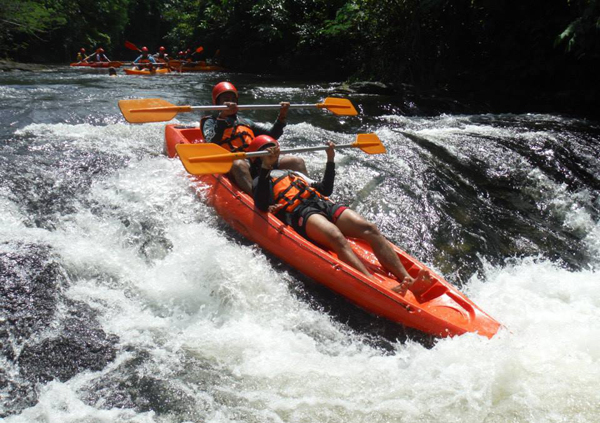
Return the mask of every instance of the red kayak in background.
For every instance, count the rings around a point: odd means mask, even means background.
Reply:
[[[210,174],[190,177],[194,184],[203,188],[197,190],[227,223],[241,234],[304,274],[343,296],[368,312],[438,337],[456,336],[466,333],[475,333],[490,338],[498,331],[501,325],[482,310],[456,288],[423,264],[396,246],[394,248],[404,266],[412,277],[416,277],[421,269],[428,269],[435,284],[417,298],[410,290],[404,296],[391,290],[398,285],[398,280],[381,266],[367,243],[357,239],[348,239],[354,251],[374,277],[370,278],[338,259],[334,252],[325,250],[297,233],[292,227],[285,224],[274,215],[257,209],[252,198],[241,190],[226,175]],[[176,157],[176,144],[204,142],[199,128],[167,124],[165,131],[165,151],[169,157]]]
[[[98,68],[107,68],[111,67],[118,68],[125,64],[124,62],[116,61],[112,61],[108,62],[75,62],[70,64],[71,67],[77,67]]]

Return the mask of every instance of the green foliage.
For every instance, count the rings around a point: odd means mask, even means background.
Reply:
[[[0,53],[35,60],[52,60],[59,53],[62,59],[71,58],[80,47],[122,47],[125,39],[153,48],[165,44],[171,52],[204,46],[204,58],[211,58],[218,49],[224,65],[233,70],[251,72],[274,72],[335,79],[358,78],[410,84],[426,88],[463,87],[484,87],[501,91],[507,86],[533,89],[553,84],[558,78],[565,86],[595,80],[594,72],[600,60],[600,0],[573,0],[510,2],[506,0],[257,0],[252,2],[242,0],[0,0]],[[47,48],[49,43],[60,48]],[[120,54],[132,54],[121,49]]]
[[[575,9],[575,19],[571,21],[561,34],[556,38],[556,46],[564,46],[565,50],[579,58],[589,56],[597,58],[600,57],[600,2],[596,0],[590,0],[586,1],[574,2],[570,6]]]

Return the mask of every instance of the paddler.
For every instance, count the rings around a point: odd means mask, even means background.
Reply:
[[[98,48],[93,56],[93,61],[96,62],[110,62],[110,61],[104,53],[104,49],[102,48]]]
[[[278,117],[274,124],[269,128],[264,127],[238,115],[238,92],[234,85],[225,81],[214,85],[212,92],[212,100],[214,105],[224,105],[228,108],[217,114],[203,117],[200,122],[200,127],[206,142],[215,143],[232,152],[246,151],[255,137],[261,135],[268,135],[276,140],[281,136],[286,125],[287,114],[290,104],[282,101]],[[244,159],[234,161],[230,172],[241,189],[248,194],[252,194],[252,179],[250,161]],[[306,167],[303,159],[295,156],[283,155],[276,165],[282,169],[289,169],[307,173]]]
[[[85,48],[81,48],[79,52],[77,54],[77,62],[87,62],[86,53]]]
[[[254,139],[248,151],[258,151],[267,149],[271,155],[252,159],[260,165],[259,175],[253,180],[253,197],[257,208],[262,211],[275,213],[280,219],[293,227],[298,233],[316,243],[333,250],[341,260],[369,277],[372,276],[363,263],[352,250],[346,236],[362,239],[368,242],[381,265],[395,276],[400,283],[391,289],[403,295],[407,289],[418,290],[415,295],[425,291],[433,284],[429,271],[422,269],[416,278],[412,278],[405,269],[391,245],[374,224],[366,220],[363,216],[343,205],[332,201],[327,196],[332,195],[335,176],[335,152],[333,142],[328,142],[326,169],[322,181],[318,182],[311,179],[305,173],[275,168],[280,154],[279,144],[274,138],[262,134]]]
[[[141,50],[141,55],[136,58],[133,63],[137,65],[137,69],[149,68],[151,71],[153,68],[152,64],[156,64],[157,63],[155,59],[150,54],[149,56],[149,51],[147,47],[145,45]],[[150,64],[146,66],[141,65],[144,64]]]
[[[157,62],[166,63],[168,63],[169,59],[168,54],[166,54],[166,50],[164,46],[161,46],[159,49],[158,53],[155,54],[154,57],[155,58]]]

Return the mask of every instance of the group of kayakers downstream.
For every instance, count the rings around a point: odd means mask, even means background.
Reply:
[[[108,69],[109,76],[117,76],[117,69],[123,66],[132,66],[123,70],[126,75],[159,75],[174,72],[196,72],[221,71],[225,70],[220,65],[219,49],[212,58],[205,60],[199,56],[205,49],[201,46],[194,50],[190,49],[183,51],[179,51],[176,58],[171,57],[164,46],[159,47],[155,54],[150,54],[150,50],[145,46],[139,48],[133,43],[126,41],[124,46],[131,50],[136,51],[139,55],[132,61],[112,61],[106,56],[103,47],[98,47],[91,55],[86,55],[86,48],[81,48],[77,55],[76,61],[70,64],[71,67],[99,69]]]
[[[374,314],[436,336],[451,336],[472,332],[491,338],[501,326],[455,287],[419,261],[388,241],[374,224],[355,211],[328,198],[333,192],[336,169],[334,160],[336,148],[357,148],[368,154],[384,154],[386,150],[376,134],[359,134],[353,144],[336,145],[331,142],[315,146],[281,151],[278,140],[284,133],[289,110],[299,108],[327,109],[336,115],[353,116],[359,114],[348,99],[330,97],[318,104],[291,104],[285,101],[270,105],[239,105],[240,94],[231,82],[221,81],[212,88],[212,106],[178,106],[161,99],[132,99],[119,101],[119,108],[129,123],[160,122],[173,119],[178,113],[196,111],[217,111],[201,118],[198,126],[168,125],[165,129],[165,151],[169,157],[179,157],[187,171],[195,176],[193,183],[203,186],[198,191],[227,223],[243,235],[303,273],[342,295],[359,306]],[[304,158],[289,153],[326,150],[327,161],[322,180],[310,179]],[[268,127],[239,115],[240,110],[269,108],[279,110],[276,120]]]

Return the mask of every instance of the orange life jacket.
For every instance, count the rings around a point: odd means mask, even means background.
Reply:
[[[226,128],[220,141],[215,142],[230,151],[233,152],[245,151],[249,146],[255,137],[254,133],[250,127],[243,125],[239,125],[230,128]],[[206,140],[206,136],[204,132],[204,123],[212,116],[203,116],[200,121],[200,128],[202,132],[202,137]]]
[[[307,181],[295,172],[279,170],[277,171],[271,171],[272,188],[275,202],[279,211],[283,210],[290,213],[305,201],[311,198],[316,197],[326,200],[329,198],[319,193],[315,188],[311,187]]]
[[[237,126],[225,129],[223,136],[219,144],[223,147],[232,152],[244,151],[247,149],[254,138],[254,134],[252,130],[248,127],[243,125],[237,125]]]

